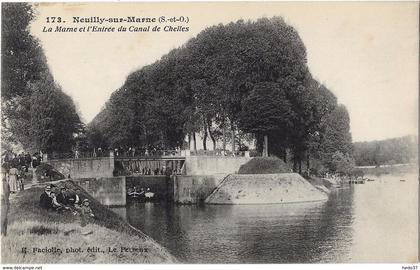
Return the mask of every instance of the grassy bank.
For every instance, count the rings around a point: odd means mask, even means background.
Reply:
[[[82,191],[81,197],[90,199],[91,207],[96,216],[86,227],[81,227],[80,216],[75,216],[70,212],[59,213],[42,209],[38,205],[40,195],[43,191],[43,187],[34,187],[11,195],[10,208],[8,216],[8,235],[1,240],[1,254],[3,263],[177,263],[176,259],[166,250],[149,237],[132,227],[116,214],[96,201],[89,195]],[[61,186],[65,185],[68,189],[73,190],[77,187],[73,182],[68,180],[56,185]],[[28,253],[22,252],[25,247]],[[33,252],[37,248],[41,249]]]

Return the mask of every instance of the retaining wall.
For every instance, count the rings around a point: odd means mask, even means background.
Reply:
[[[47,161],[48,164],[52,165],[55,169],[61,173],[66,177],[70,176],[70,177],[74,179],[83,178],[90,178],[111,177],[113,176],[114,166],[114,159],[111,157],[105,157],[101,158],[96,158],[74,159],[50,160]]]
[[[126,205],[126,178],[123,176],[119,177],[92,178],[78,179],[72,180],[75,182],[103,205],[110,206],[122,206]]]
[[[193,204],[203,202],[213,191],[218,185],[226,176],[226,174],[217,174],[213,175],[191,175],[187,176],[185,175],[180,175],[172,176],[173,186],[173,198],[174,202],[184,204]]]
[[[185,164],[186,175],[205,175],[224,174],[228,174],[237,173],[241,165],[245,164],[247,162],[253,158],[247,157],[241,157],[219,156],[187,156]]]

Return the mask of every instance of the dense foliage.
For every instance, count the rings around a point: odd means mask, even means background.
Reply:
[[[55,83],[49,70],[45,56],[38,40],[29,33],[29,25],[34,16],[31,6],[26,3],[2,3],[2,42],[1,46],[2,60],[1,74],[2,78],[1,94],[2,102],[2,144],[7,143],[19,144],[27,151],[59,152],[70,151],[74,143],[74,134],[80,130],[81,123],[72,100],[69,96],[62,92],[59,86]]]
[[[374,166],[398,164],[410,163],[411,162],[416,161],[418,153],[418,139],[414,136],[405,136],[403,137],[383,140],[379,141],[363,142],[354,142],[354,156],[357,166]]]
[[[207,28],[180,48],[173,50],[156,62],[129,75],[123,86],[114,93],[103,109],[89,126],[89,132],[100,140],[101,147],[113,147],[126,146],[145,147],[152,145],[168,148],[182,147],[186,136],[193,137],[200,133],[203,137],[203,148],[207,149],[206,140],[209,136],[213,142],[213,148],[216,148],[216,141],[223,141],[223,149],[229,141],[233,146],[244,147],[240,142],[246,138],[246,134],[250,134],[256,139],[258,149],[261,150],[264,136],[268,136],[269,153],[288,161],[287,153],[292,153],[294,170],[302,171],[302,162],[306,157],[308,166],[310,155],[322,160],[328,166],[334,152],[330,148],[338,147],[337,151],[351,155],[351,137],[349,131],[349,119],[345,106],[338,106],[335,96],[325,87],[312,78],[307,66],[306,49],[295,29],[284,22],[282,18],[275,17],[271,19],[260,19],[255,22],[245,22],[241,20],[235,23],[214,26]]]

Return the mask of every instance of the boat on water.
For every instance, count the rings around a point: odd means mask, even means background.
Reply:
[[[131,201],[141,202],[152,201],[155,199],[155,193],[150,191],[150,188],[147,188],[146,192],[142,187],[139,192],[138,190],[135,186],[134,188],[130,188],[127,193],[127,199]]]
[[[361,180],[349,180],[349,184],[365,184],[365,180],[363,179]]]

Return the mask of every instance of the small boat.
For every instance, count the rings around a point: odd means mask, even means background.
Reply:
[[[128,196],[132,197],[130,198],[135,198],[139,197],[141,197],[139,196],[143,194],[140,192],[130,192],[132,193],[128,193]]]
[[[372,181],[376,181],[373,179],[369,179],[368,177],[367,181],[371,182]]]
[[[351,180],[350,179],[349,184],[365,184],[365,180]]]
[[[142,189],[141,188],[140,193],[135,186],[134,188],[130,188],[127,192],[127,199],[135,201],[139,201],[144,200],[144,190]]]
[[[400,182],[405,182],[407,180],[403,179],[400,179]]]
[[[146,202],[147,201],[152,201],[154,198],[155,194],[148,189],[146,193],[144,194]]]

